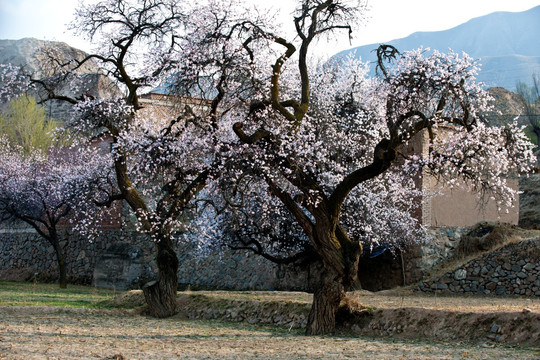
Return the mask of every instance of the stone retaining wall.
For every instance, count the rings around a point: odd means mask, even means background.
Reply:
[[[469,227],[443,227],[439,228],[433,228],[429,230],[429,233],[433,239],[433,240],[421,246],[421,257],[419,265],[418,265],[424,277],[428,277],[433,268],[451,258],[463,235],[467,233],[470,229]]]
[[[189,244],[180,244],[178,250],[180,267],[178,273],[179,285],[184,288],[203,289],[268,290],[285,290],[312,291],[322,269],[318,263],[307,267],[277,265],[248,252],[241,253],[217,250],[208,251],[202,257],[199,249]],[[489,256],[472,261],[456,271],[449,273],[433,282],[422,282],[419,289],[423,291],[441,291],[482,294],[516,294],[530,296],[540,296],[540,252],[537,240],[527,246],[514,244],[499,250]],[[37,281],[55,281],[57,277],[57,267],[55,255],[51,246],[31,230],[18,229],[13,231],[0,233],[0,280],[10,279],[9,274],[19,273],[19,280],[31,280],[38,272]],[[70,242],[63,242],[66,250],[68,277],[70,282],[92,284],[96,260],[106,251],[107,245],[120,242],[133,244],[141,248],[147,272],[155,271],[153,244],[143,236],[121,231],[110,231],[92,242],[73,236]],[[433,267],[453,255],[460,238],[468,229],[445,228],[432,230],[436,240],[420,248],[418,257],[413,256],[416,252],[404,253],[405,280],[412,284],[422,276],[425,280]],[[393,259],[396,264],[396,283],[391,286],[401,286],[401,265],[399,259]],[[376,272],[385,268],[371,264],[360,275],[370,276],[366,271]],[[525,256],[523,252],[537,255]]]
[[[430,282],[420,282],[418,289],[423,292],[432,292],[480,294],[511,295],[540,296],[540,238],[507,245],[499,249],[471,261],[463,266],[440,277]]]
[[[179,257],[179,265],[178,278],[179,286],[195,289],[220,289],[243,290],[274,290],[309,291],[313,289],[315,281],[320,277],[316,276],[321,270],[319,264],[312,264],[308,268],[294,265],[282,265],[273,263],[248,251],[231,251],[220,249],[206,250],[203,256],[194,246],[188,244],[181,244],[177,253]]]
[[[199,289],[271,290],[294,290],[305,291],[313,289],[313,283],[317,278],[314,274],[319,270],[316,264],[306,269],[291,265],[287,266],[274,264],[249,252],[232,252],[216,249],[206,251],[202,256],[199,249],[192,245],[182,243],[178,245],[179,267],[178,275],[180,287]],[[53,247],[33,230],[21,228],[22,229],[1,230],[0,237],[0,280],[35,280],[54,283],[58,277],[58,265]],[[132,232],[114,231],[108,231],[91,242],[76,235],[70,235],[70,241],[61,241],[66,256],[68,280],[70,283],[93,284],[96,261],[102,259],[109,245],[121,243],[133,244],[141,249],[146,267],[142,270],[141,277],[148,277],[152,272],[156,273],[154,246],[146,237]],[[109,268],[109,275],[114,278],[110,272],[118,270]],[[141,284],[133,283],[132,288],[136,288]],[[123,289],[120,283],[115,289]],[[101,271],[108,272],[101,267]]]
[[[7,230],[3,229],[0,235],[0,279],[17,280],[27,280],[35,278],[39,281],[56,281],[58,274],[58,266],[55,252],[52,246],[32,229],[22,229]],[[82,238],[78,235],[65,233],[61,235],[64,239],[60,243],[65,252],[68,281],[72,283],[91,284],[97,257],[104,252],[108,244],[116,242],[129,242],[134,243],[143,248],[147,259],[152,258],[152,251],[142,237],[127,232],[117,231],[108,231],[103,235],[98,237],[92,241]]]

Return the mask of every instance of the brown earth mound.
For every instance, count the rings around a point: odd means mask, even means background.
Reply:
[[[535,347],[539,347],[540,341],[540,314],[531,312],[527,310],[519,312],[467,313],[417,308],[402,308],[390,310],[379,310],[368,316],[362,321],[355,323],[348,323],[347,328],[360,335],[377,336],[387,336],[398,339],[414,339],[427,338],[436,341],[461,341],[477,343],[515,345]]]
[[[462,237],[455,251],[455,255],[462,258],[491,250],[513,241],[515,241],[522,238],[517,234],[518,229],[517,227],[509,224],[502,224],[485,222],[481,222],[472,227],[469,232]]]

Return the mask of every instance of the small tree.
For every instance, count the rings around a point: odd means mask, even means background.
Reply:
[[[52,152],[46,159],[40,151],[24,152],[21,146],[11,145],[4,135],[0,140],[0,220],[8,224],[14,220],[22,221],[29,225],[54,248],[58,265],[60,288],[67,288],[66,256],[62,247],[60,230],[69,226],[88,236],[95,234],[98,229],[96,222],[108,215],[107,211],[99,208],[95,203],[102,200],[101,192],[107,188],[110,181],[106,180],[108,175],[104,170],[108,168],[105,155],[91,151],[83,151],[81,148],[62,153],[58,150]]]
[[[181,5],[173,0],[133,1],[129,0],[104,0],[95,4],[79,6],[73,28],[97,43],[97,50],[84,59],[65,62],[55,61],[53,53],[51,59],[60,65],[56,72],[63,75],[44,80],[34,81],[36,85],[46,92],[46,98],[64,100],[74,104],[78,115],[67,125],[77,133],[83,133],[104,131],[111,137],[118,192],[110,195],[108,201],[125,200],[136,216],[138,229],[156,243],[157,277],[143,286],[149,314],[158,317],[172,316],[177,312],[176,305],[178,260],[175,247],[177,239],[176,234],[182,223],[184,211],[190,209],[193,198],[203,188],[217,167],[215,152],[220,129],[217,115],[226,85],[222,79],[217,91],[198,101],[182,102],[181,96],[196,87],[200,88],[199,78],[185,78],[185,88],[168,97],[171,111],[165,114],[145,109],[141,100],[142,91],[172,78],[183,64],[175,55],[183,53],[183,32],[189,19]],[[55,79],[64,78],[89,62],[101,63],[103,71],[125,89],[126,97],[106,100],[87,97],[70,97],[55,91]]]
[[[60,124],[52,119],[47,119],[45,109],[39,106],[34,97],[28,96],[21,96],[11,100],[3,114],[0,114],[0,133],[5,134],[11,143],[20,145],[23,152],[27,155],[36,150],[46,154],[48,150],[56,140],[53,132]]]
[[[175,247],[177,239],[176,233],[182,225],[184,211],[190,209],[192,199],[203,188],[217,167],[216,151],[220,130],[218,122],[218,109],[227,86],[223,79],[203,100],[182,102],[182,95],[192,95],[191,91],[202,88],[199,77],[183,78],[183,90],[177,87],[167,103],[168,112],[153,111],[144,107],[141,97],[143,91],[173,78],[179,68],[185,68],[180,55],[187,44],[183,39],[183,33],[190,18],[180,4],[173,0],[104,0],[94,4],[79,6],[72,28],[95,43],[97,50],[82,59],[67,59],[52,48],[41,56],[48,58],[47,78],[32,75],[25,77],[24,72],[9,66],[0,75],[0,79],[8,83],[13,91],[26,91],[20,83],[29,82],[41,96],[40,101],[61,100],[74,104],[75,116],[66,124],[74,133],[88,136],[103,133],[110,138],[117,185],[117,190],[100,203],[107,204],[121,200],[126,201],[137,219],[137,227],[156,244],[157,277],[143,286],[149,314],[158,317],[167,317],[176,313],[177,274],[178,264]],[[113,79],[125,91],[126,97],[111,99],[96,99],[86,94],[83,81],[73,74],[90,63],[100,64],[102,73]],[[0,96],[9,95],[10,91],[0,90]],[[66,79],[71,81],[71,88],[66,90]],[[201,89],[196,96],[201,97]]]

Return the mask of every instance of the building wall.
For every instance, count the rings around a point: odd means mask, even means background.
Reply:
[[[503,208],[499,211],[495,200],[489,200],[486,204],[482,204],[476,193],[468,191],[465,186],[449,189],[443,185],[435,182],[433,189],[442,193],[428,200],[430,203],[430,221],[429,225],[433,227],[439,227],[448,226],[452,227],[465,226],[471,226],[481,221],[503,222],[517,225],[519,218],[519,198],[517,195],[514,201],[514,207],[509,209],[507,213]],[[518,189],[518,181],[514,179],[507,180],[512,188]]]
[[[415,216],[424,226],[433,227],[467,227],[482,221],[503,222],[517,225],[519,218],[519,196],[514,197],[514,207],[498,211],[496,201],[488,199],[485,203],[478,197],[478,193],[469,190],[465,184],[458,185],[451,189],[448,185],[435,179],[424,171],[416,180],[416,184],[427,193],[434,194],[420,199],[421,205]],[[403,149],[404,154],[417,154],[424,158],[429,157],[430,141],[427,129],[416,135]],[[441,128],[436,136],[440,138],[449,135],[452,130]],[[515,189],[519,189],[518,179],[507,179],[510,186]]]

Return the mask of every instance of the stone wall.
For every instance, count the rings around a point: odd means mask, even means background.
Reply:
[[[536,154],[539,160],[536,168],[536,172],[520,178],[520,203],[519,226],[523,228],[540,230],[540,150]]]
[[[10,230],[2,229],[0,233],[0,279],[19,280],[27,280],[35,277],[41,281],[55,281],[58,276],[58,269],[56,256],[53,247],[33,230],[28,228]],[[148,248],[148,243],[141,237],[128,232],[114,231],[107,231],[105,234],[91,241],[74,234],[64,233],[61,242],[67,261],[67,269],[68,281],[72,283],[91,284],[93,280],[93,274],[97,257],[102,254],[110,243],[121,242],[130,242],[136,244],[144,249],[145,261],[151,261],[153,249]]]
[[[180,288],[205,289],[268,290],[282,290],[313,291],[323,269],[319,263],[308,265],[283,265],[275,264],[248,251],[234,252],[221,249],[207,249],[203,251],[192,244],[180,243],[177,250],[179,261],[178,279]],[[69,283],[94,284],[96,279],[100,286],[119,289],[124,288],[125,281],[119,281],[117,273],[130,269],[130,264],[125,263],[125,259],[115,258],[110,246],[121,243],[135,245],[143,251],[143,259],[137,257],[136,262],[144,262],[146,267],[141,274],[141,279],[146,278],[156,271],[153,245],[143,237],[130,233],[108,230],[105,234],[91,242],[73,235],[69,242],[63,241],[67,260],[67,270]],[[0,230],[0,280],[24,280],[33,279],[35,273],[40,281],[56,281],[58,275],[56,258],[52,246],[30,229],[22,229]],[[404,252],[403,257],[387,253],[374,259],[363,258],[360,263],[359,287],[375,291],[403,285],[403,270],[405,270],[405,280],[408,285],[420,278],[417,265],[420,251],[416,248]],[[101,261],[98,267],[96,272],[96,261]],[[131,287],[140,285],[134,282]],[[131,274],[132,279],[138,277]]]
[[[471,227],[442,227],[440,228],[433,228],[429,230],[429,234],[432,238],[432,240],[425,244],[421,245],[421,255],[418,266],[421,272],[423,277],[429,277],[432,270],[442,263],[451,258],[454,254],[455,250],[464,234],[468,233]]]
[[[313,264],[309,266],[277,265],[248,252],[232,252],[215,249],[203,252],[192,244],[180,244],[178,249],[179,261],[179,284],[181,288],[204,289],[269,290],[285,290],[312,291],[322,271],[320,264]],[[492,257],[485,257],[472,261],[456,271],[448,273],[432,282],[421,282],[420,291],[442,291],[487,294],[501,294],[540,295],[540,239],[526,245],[512,244],[493,253]],[[359,287],[374,291],[412,283],[429,277],[431,270],[443,261],[452,257],[460,241],[470,229],[453,228],[432,229],[435,240],[422,246],[415,246],[395,256],[389,253],[374,259],[362,259],[360,264]],[[18,280],[30,280],[38,272],[38,281],[57,281],[57,266],[54,251],[50,245],[27,228],[0,232],[0,280],[10,279],[9,274],[25,275]],[[74,283],[92,284],[97,260],[108,257],[103,255],[112,244],[127,243],[140,247],[143,258],[136,257],[144,276],[155,271],[154,246],[144,236],[116,231],[109,231],[92,242],[72,236],[69,242],[64,242],[67,257],[68,279]],[[133,287],[138,287],[140,283],[133,283]],[[122,288],[113,284],[118,289]]]
[[[188,244],[181,244],[178,253],[180,262],[178,276],[178,280],[181,287],[189,287],[193,289],[224,289],[247,290],[288,290],[307,291],[311,289],[318,278],[317,274],[321,271],[319,264],[313,264],[307,267],[275,264],[249,251],[231,251],[219,249],[206,250],[202,255],[195,247]]]
[[[510,244],[469,262],[455,270],[446,273],[442,276],[429,282],[420,282],[418,289],[423,292],[434,292],[480,294],[511,295],[540,296],[540,238]]]
[[[317,278],[314,274],[320,270],[316,264],[307,268],[290,265],[288,266],[274,264],[260,257],[247,252],[236,252],[222,251],[218,249],[208,250],[203,253],[191,244],[179,244],[177,253],[179,257],[179,287],[217,289],[258,290],[310,290]],[[0,230],[0,280],[21,280],[56,281],[58,277],[57,262],[53,247],[32,229],[20,228],[21,229]],[[67,260],[67,273],[69,283],[93,284],[97,260],[109,262],[110,255],[106,250],[115,244],[126,243],[137,246],[142,252],[142,260],[137,256],[136,263],[143,262],[147,267],[141,270],[141,277],[147,278],[156,272],[154,246],[146,237],[131,232],[115,231],[110,230],[91,242],[76,235],[69,235],[69,241],[61,241]],[[114,271],[119,272],[118,266],[114,262],[110,265],[104,264],[99,268],[100,276],[104,273],[112,280],[115,276]],[[123,289],[123,284],[119,282],[115,289]],[[133,283],[131,287],[138,287],[139,283]],[[101,284],[107,283],[107,279],[102,279]],[[129,267],[124,264],[123,269]],[[105,269],[112,266],[116,268]]]

